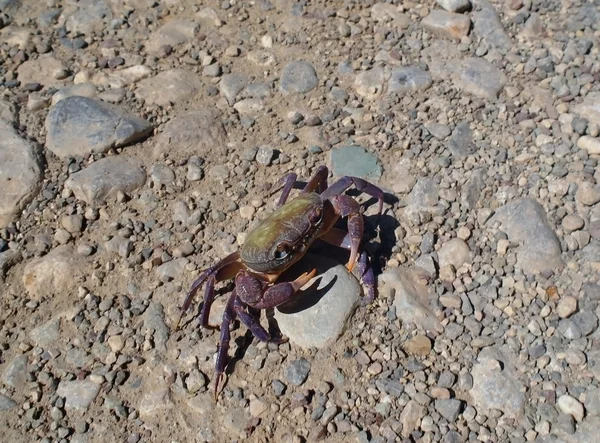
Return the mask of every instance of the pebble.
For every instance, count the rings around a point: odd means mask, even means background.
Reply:
[[[250,407],[249,405],[250,415],[253,417],[258,417],[268,410],[268,404],[266,401],[259,399],[254,399],[250,401]]]
[[[7,411],[17,406],[17,403],[10,398],[4,395],[0,394],[0,412]]]
[[[590,182],[584,182],[579,185],[576,193],[576,197],[578,201],[587,206],[592,206],[599,202],[600,202],[600,186],[591,184]]]
[[[441,10],[433,10],[429,15],[422,20],[422,26],[431,33],[437,35],[451,39],[458,40],[468,35],[471,25],[471,21],[469,17],[461,14],[458,14]]]
[[[432,347],[431,340],[427,337],[423,335],[418,335],[413,337],[404,344],[404,348],[408,353],[421,356],[427,356],[431,351]]]
[[[402,95],[412,92],[423,90],[425,90],[431,87],[433,83],[432,78],[430,73],[414,66],[405,67],[392,69],[387,85],[387,93],[396,93]]]
[[[454,423],[457,419],[459,415],[462,408],[462,401],[455,399],[437,399],[435,402],[435,408],[439,413],[443,417],[450,423]]]
[[[577,140],[577,145],[580,149],[587,150],[588,154],[595,155],[600,155],[600,139],[592,137],[586,136],[582,136]]]
[[[350,145],[330,150],[330,161],[332,172],[336,177],[351,176],[359,177],[368,180],[376,181],[382,176],[382,168],[379,161],[376,156],[368,152],[360,146],[354,145]]]
[[[557,306],[556,310],[560,318],[569,318],[572,314],[576,312],[577,308],[577,298],[570,296],[563,296],[560,300]]]
[[[311,365],[309,361],[303,358],[295,360],[287,367],[286,372],[286,378],[288,382],[295,386],[301,386],[305,382],[308,377],[309,373],[311,369]]]
[[[454,238],[443,244],[441,248],[437,251],[440,268],[451,264],[456,270],[466,263],[471,263],[471,252],[467,243],[462,239],[458,238]]]
[[[266,166],[270,165],[275,155],[274,149],[268,146],[262,146],[258,148],[256,156],[256,161],[260,164]]]
[[[584,220],[580,217],[576,215],[570,214],[563,218],[561,224],[564,229],[568,231],[577,231],[583,228],[585,224]]]
[[[317,87],[318,83],[318,78],[314,67],[309,63],[305,61],[292,61],[284,67],[281,73],[280,88],[282,92],[286,94],[305,93],[310,91]]]
[[[576,399],[569,395],[565,394],[560,396],[557,400],[557,406],[563,413],[571,415],[579,422],[583,420],[584,414],[584,408],[582,404]]]

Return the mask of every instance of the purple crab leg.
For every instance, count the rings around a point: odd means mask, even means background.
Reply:
[[[336,212],[342,217],[348,217],[348,228],[350,239],[350,258],[348,264],[348,269],[352,271],[358,259],[358,254],[364,230],[364,220],[360,211],[361,209],[360,205],[351,197],[344,195],[334,195],[329,198]]]
[[[379,200],[378,214],[382,214],[384,195],[382,190],[376,186],[358,177],[344,176],[327,188],[322,194],[322,198],[329,198],[336,195],[340,195],[351,186],[354,185],[358,191],[365,193]]]
[[[292,190],[297,178],[297,174],[291,173],[284,176],[280,181],[284,183],[282,193],[276,207],[278,208],[282,206],[287,200],[291,191]]]
[[[216,278],[214,274],[209,276],[206,282],[204,303],[202,307],[200,319],[200,324],[202,327],[209,328],[209,321],[210,309],[215,298],[214,286],[216,282]]]
[[[367,304],[373,301],[376,296],[377,291],[376,284],[376,280],[366,251],[362,249],[359,255],[358,262],[358,268],[361,280],[363,284],[367,289],[367,295],[363,300],[363,304]],[[348,233],[336,228],[333,228],[323,236],[319,238],[331,244],[345,249],[350,250],[352,245],[351,239],[351,235]]]
[[[326,166],[319,166],[316,172],[315,172],[302,191],[302,193],[318,192],[320,194],[324,192],[328,187],[327,183],[328,169]]]
[[[269,333],[263,328],[259,321],[259,316],[255,316],[251,314],[246,311],[246,307],[242,301],[237,296],[234,302],[234,309],[237,316],[246,326],[258,340],[265,342],[273,341],[276,342],[285,341],[282,339],[273,339]]]
[[[235,289],[234,289],[225,308],[223,315],[223,320],[221,324],[219,345],[215,367],[216,374],[214,392],[215,402],[218,396],[218,390],[219,384],[227,364],[227,355],[230,343],[230,326],[236,316],[234,306],[237,295]]]

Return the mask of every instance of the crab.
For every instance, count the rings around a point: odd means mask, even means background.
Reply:
[[[376,296],[376,282],[366,251],[361,247],[364,225],[362,205],[343,192],[352,187],[379,200],[378,215],[383,211],[383,191],[374,185],[358,177],[344,176],[328,188],[327,182],[328,168],[321,165],[297,197],[287,201],[298,175],[292,173],[282,178],[282,193],[274,212],[248,233],[242,247],[202,272],[192,285],[183,303],[177,327],[199,289],[206,283],[204,301],[200,315],[200,326],[207,328],[217,328],[209,324],[209,313],[215,297],[215,283],[234,279],[234,288],[227,302],[220,327],[220,340],[215,367],[216,376],[214,390],[215,400],[218,395],[219,383],[226,367],[230,338],[230,326],[236,317],[247,326],[258,341],[282,343],[287,338],[271,336],[260,323],[260,310],[275,308],[287,302],[316,275],[316,269],[304,273],[292,281],[277,281],[281,275],[304,256],[313,242],[318,239],[350,251],[349,261],[346,266],[351,273],[357,264],[362,283],[367,290],[362,304],[370,303]],[[347,218],[347,232],[333,226],[341,216]]]

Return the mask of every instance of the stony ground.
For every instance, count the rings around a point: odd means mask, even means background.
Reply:
[[[600,425],[600,169],[600,3],[596,0],[437,0],[417,1],[167,0],[0,0],[0,441],[125,442],[395,442],[595,442]],[[201,295],[179,329],[175,328],[185,294],[198,272],[243,245],[245,233],[276,206],[278,178],[293,171],[305,180],[323,164],[330,166],[330,181],[347,174],[367,178],[386,191],[384,214],[377,219],[375,200],[352,193],[365,206],[366,244],[379,280],[379,296],[369,306],[360,306],[361,281],[343,268],[347,254],[319,244],[293,272],[317,267],[320,276],[304,295],[310,306],[283,307],[273,314],[289,343],[259,343],[237,322],[233,328],[227,381],[216,403],[213,399],[214,361],[220,333],[196,326]],[[221,284],[210,322],[218,325],[231,284]]]

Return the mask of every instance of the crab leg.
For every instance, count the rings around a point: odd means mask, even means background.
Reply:
[[[354,185],[358,191],[365,193],[379,200],[378,214],[382,214],[384,194],[382,190],[374,185],[358,177],[344,176],[330,186],[321,194],[324,199],[337,195],[341,195],[345,191],[351,186]]]
[[[216,368],[216,374],[214,392],[215,401],[218,395],[218,387],[227,363],[227,357],[230,341],[230,326],[236,315],[234,308],[235,301],[237,297],[236,291],[234,289],[225,308],[223,315],[223,320],[221,325],[219,346],[217,356],[215,368]]]
[[[292,190],[297,178],[297,174],[291,173],[286,175],[280,179],[279,184],[284,183],[282,193],[278,202],[276,206],[278,208],[282,206],[287,200],[291,191]]]
[[[338,214],[342,217],[348,217],[348,232],[350,239],[350,258],[347,266],[349,271],[352,271],[358,259],[358,252],[361,243],[364,230],[364,221],[360,211],[361,207],[355,200],[348,196],[344,195],[334,195],[329,198],[337,214]]]
[[[367,295],[363,301],[363,304],[367,304],[374,300],[376,293],[376,282],[373,270],[370,264],[368,256],[364,249],[359,253],[358,264],[358,268],[361,280],[363,284],[367,289]],[[341,230],[333,227],[332,229],[319,238],[333,245],[349,250],[351,251],[352,243],[350,234]]]
[[[327,184],[328,168],[325,166],[320,166],[308,182],[305,187],[302,191],[302,193],[316,192],[320,193],[324,192],[327,188]]]

